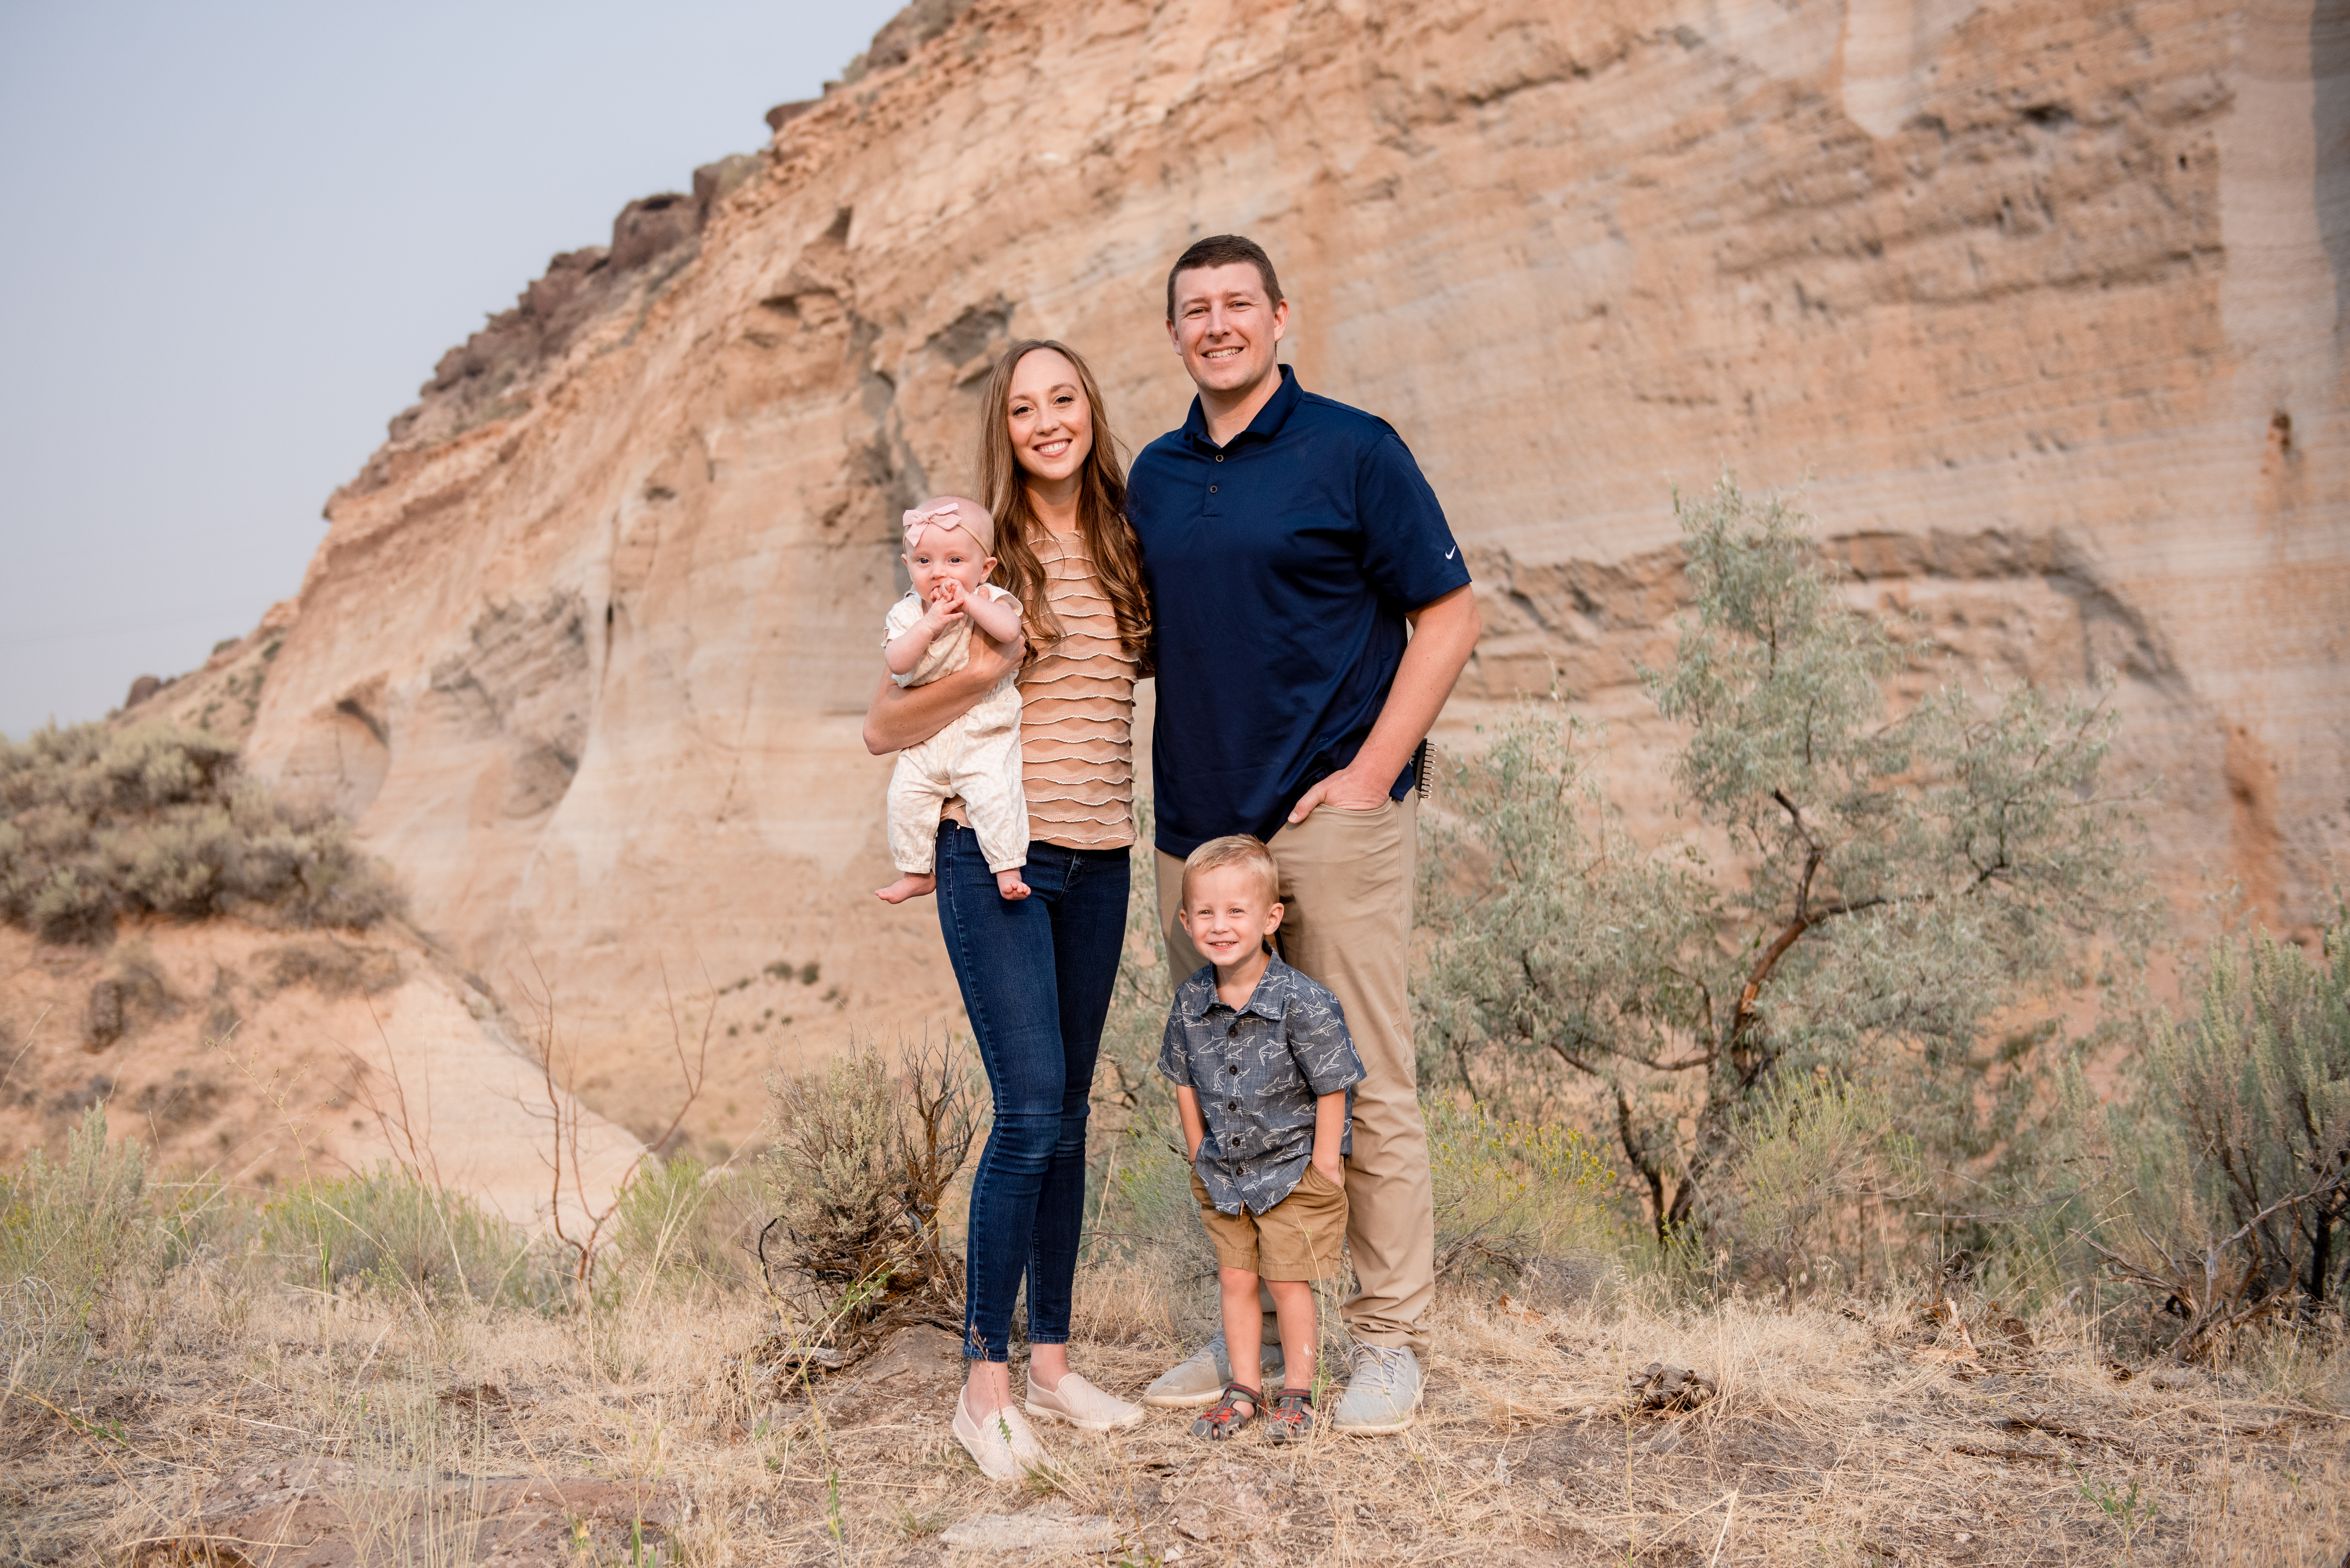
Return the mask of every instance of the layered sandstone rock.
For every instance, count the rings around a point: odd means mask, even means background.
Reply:
[[[783,1041],[828,1050],[847,1027],[951,1015],[954,996],[929,907],[883,908],[882,763],[859,745],[902,505],[972,480],[977,378],[1010,336],[1060,336],[1094,357],[1121,433],[1136,443],[1180,420],[1190,392],[1160,328],[1163,268],[1191,236],[1237,228],[1269,244],[1295,304],[1292,355],[1306,385],[1385,414],[1414,446],[1472,556],[1489,632],[1447,724],[1554,679],[1615,725],[1625,804],[1652,809],[1668,736],[1645,718],[1633,671],[1667,650],[1678,589],[1669,485],[1704,485],[1728,462],[1751,484],[1796,484],[1873,597],[1915,608],[1977,678],[2116,683],[2127,771],[2166,781],[2155,820],[2164,877],[2184,897],[2203,875],[2240,879],[2272,920],[2309,921],[2350,842],[2350,519],[2340,301],[2350,284],[2350,45],[2337,10],[2298,0],[2085,7],[2053,0],[981,0],[923,9],[822,102],[776,110],[774,146],[740,183],[643,211],[607,254],[562,256],[516,310],[453,355],[361,476],[341,493],[268,678],[250,749],[265,775],[337,800],[409,879],[419,917],[494,984],[542,968],[615,1108],[649,1097],[664,1072],[663,992],[713,993],[730,1030],[716,1126],[750,1124],[758,1070]]]
[[[56,1152],[70,1125],[102,1102],[110,1136],[146,1143],[160,1171],[184,1178],[201,1172],[248,1189],[398,1164],[463,1192],[520,1226],[545,1232],[560,1209],[567,1232],[584,1236],[583,1217],[602,1210],[644,1146],[628,1130],[581,1106],[562,1084],[571,1068],[558,1036],[555,1083],[534,1056],[533,1016],[517,1017],[442,953],[390,927],[369,933],[291,933],[224,919],[192,925],[163,921],[128,926],[108,950],[37,943],[23,931],[0,928],[0,1163],[12,1164],[36,1145]],[[673,1114],[682,1093],[672,1084],[665,1101],[638,1107],[646,1121]]]

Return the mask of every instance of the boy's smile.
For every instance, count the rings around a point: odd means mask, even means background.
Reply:
[[[1204,869],[1191,876],[1180,918],[1195,948],[1216,968],[1219,988],[1245,983],[1251,990],[1265,967],[1265,940],[1279,929],[1284,908],[1272,895],[1258,867],[1233,864]],[[1245,1005],[1245,994],[1238,1003],[1225,998],[1233,1006]]]

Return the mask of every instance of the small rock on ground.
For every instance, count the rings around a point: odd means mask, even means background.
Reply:
[[[946,1528],[941,1538],[945,1545],[967,1552],[1009,1552],[1061,1548],[1088,1551],[1104,1550],[1119,1544],[1119,1532],[1107,1517],[1024,1513],[1014,1515],[978,1515]]]

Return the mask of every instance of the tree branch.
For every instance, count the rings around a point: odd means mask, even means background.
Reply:
[[[1660,1241],[1665,1235],[1667,1214],[1660,1171],[1647,1157],[1644,1144],[1637,1137],[1633,1128],[1628,1099],[1619,1086],[1613,1092],[1617,1106],[1619,1138],[1628,1157],[1648,1187],[1654,1224]]]

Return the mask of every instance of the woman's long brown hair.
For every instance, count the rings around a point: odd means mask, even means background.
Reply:
[[[982,398],[981,496],[996,524],[997,579],[1022,604],[1032,660],[1058,644],[1066,631],[1046,599],[1044,572],[1032,541],[1032,532],[1044,526],[1034,512],[1008,428],[1009,390],[1017,366],[1029,353],[1050,349],[1074,366],[1090,414],[1091,447],[1079,472],[1080,486],[1076,508],[1079,534],[1112,606],[1121,644],[1137,660],[1148,661],[1151,619],[1133,533],[1126,514],[1127,483],[1097,382],[1086,362],[1075,350],[1054,339],[1014,342],[999,358],[988,377]]]

